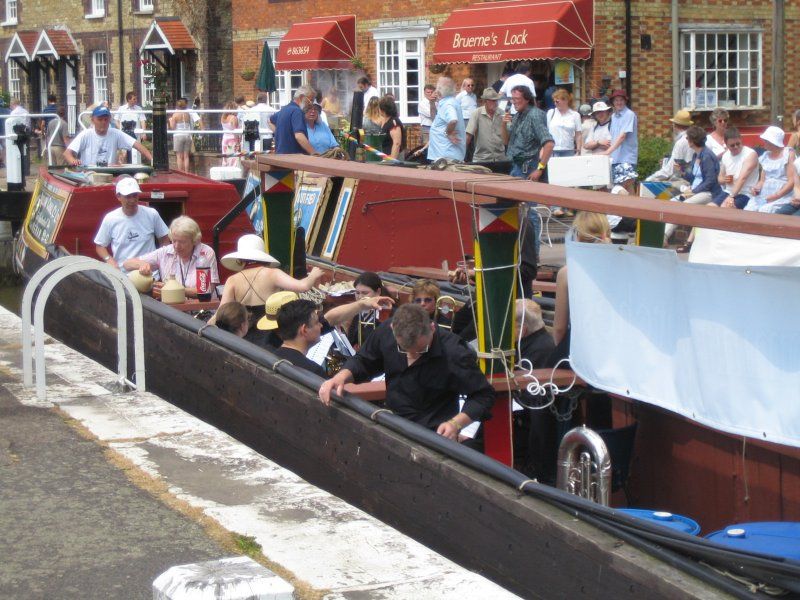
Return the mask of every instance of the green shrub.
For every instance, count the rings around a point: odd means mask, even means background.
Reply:
[[[639,175],[639,180],[644,180],[654,172],[660,169],[662,159],[670,154],[672,145],[672,141],[662,137],[644,136],[639,136],[638,161],[637,171]]]

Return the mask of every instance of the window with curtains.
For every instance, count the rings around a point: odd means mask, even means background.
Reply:
[[[731,108],[760,108],[762,104],[762,32],[743,29],[726,29],[721,27],[712,29],[684,30],[681,34],[682,105],[686,108],[697,110],[712,109],[716,107]]]
[[[6,0],[5,7],[5,16],[4,25],[12,25],[17,23],[18,19],[18,0]]]
[[[99,103],[108,100],[108,69],[107,52],[102,51],[93,51],[92,56],[93,90],[93,99],[94,103]]]
[[[425,79],[425,42],[429,32],[429,25],[404,28],[380,28],[373,31],[377,52],[377,77],[376,86],[381,94],[392,94],[397,102],[400,117],[403,122],[414,123],[419,121],[418,110],[419,100],[424,97],[423,90]]]
[[[11,98],[20,99],[21,91],[20,66],[15,60],[11,59],[8,63],[8,70],[9,88],[8,90]]]

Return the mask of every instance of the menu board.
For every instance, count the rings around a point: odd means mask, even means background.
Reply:
[[[69,192],[40,179],[37,184],[32,197],[31,205],[25,225],[25,241],[30,248],[44,259],[48,257],[45,246],[54,242],[70,198]]]

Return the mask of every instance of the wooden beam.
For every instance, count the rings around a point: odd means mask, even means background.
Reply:
[[[512,179],[507,176],[412,169],[369,163],[361,163],[301,155],[284,155],[270,154],[257,157],[259,166],[263,171],[272,168],[306,170],[336,176],[383,182],[387,184],[422,186],[467,193],[457,196],[458,201],[465,197],[471,201],[472,193],[517,202],[531,202],[599,213],[620,215],[645,220],[785,238],[800,239],[800,220],[784,216],[729,209],[719,209],[714,206],[692,205],[649,198],[615,195],[604,192],[576,189]]]

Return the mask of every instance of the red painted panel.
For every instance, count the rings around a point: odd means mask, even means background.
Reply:
[[[470,207],[462,203],[456,203],[441,196],[436,189],[385,184],[362,180],[358,185],[346,232],[338,257],[338,263],[367,270],[381,271],[393,266],[412,265],[424,267],[441,267],[441,261],[447,259],[452,268],[458,260],[462,260],[456,215],[457,211],[465,253],[473,254],[471,226],[472,220]]]

